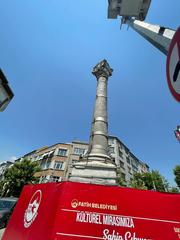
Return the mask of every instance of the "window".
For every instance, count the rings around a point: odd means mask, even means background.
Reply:
[[[109,152],[110,154],[114,154],[114,147],[109,147]]]
[[[54,165],[54,169],[59,170],[61,170],[63,166],[63,162],[57,161],[55,161]]]
[[[44,155],[43,153],[42,159],[46,159],[48,156],[48,154],[46,152]]]
[[[58,151],[58,155],[61,156],[67,156],[67,149],[63,149],[61,147]]]
[[[40,164],[40,167],[43,171],[45,168],[45,163],[43,162]]]
[[[50,167],[51,161],[47,161],[46,166],[47,169],[51,168]]]
[[[138,168],[134,165],[132,164],[133,171],[138,172]]]
[[[46,183],[50,181],[50,175],[43,175],[45,176],[41,176],[39,182],[40,183]]]
[[[54,150],[53,150],[49,152],[48,155],[49,158],[53,157],[54,153]]]
[[[49,169],[50,165],[51,162],[49,161],[45,162],[47,161],[42,161],[40,165],[40,168],[43,170]]]
[[[83,155],[85,153],[85,149],[79,148],[74,148],[74,154],[81,155]]]
[[[74,164],[79,161],[76,159],[72,159],[72,164]]]
[[[43,155],[39,155],[37,160],[42,160],[43,159]]]
[[[113,138],[109,138],[108,141],[109,145],[112,145],[114,143],[114,139]]]
[[[130,164],[130,158],[128,157],[126,157],[127,163]]]
[[[120,167],[124,169],[124,162],[120,161]]]
[[[125,150],[126,154],[129,154],[129,151],[126,147]]]
[[[54,182],[59,182],[60,178],[61,177],[55,176],[51,176],[51,181]]]
[[[129,166],[128,169],[129,174],[132,174],[131,169]]]
[[[119,148],[122,149],[123,149],[123,147],[120,143],[119,145]]]
[[[119,148],[119,155],[122,159],[123,156],[123,153]]]
[[[138,165],[139,165],[137,160],[133,159],[132,161],[132,165],[136,166],[138,169]]]

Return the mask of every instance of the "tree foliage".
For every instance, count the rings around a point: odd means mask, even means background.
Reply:
[[[2,193],[3,196],[11,196],[18,197],[24,185],[28,184],[32,184],[37,183],[38,179],[38,178],[33,175],[40,170],[39,165],[37,162],[33,162],[29,160],[25,159],[24,159],[19,162],[16,163],[11,167],[7,169],[6,170],[4,174],[3,186]]]
[[[171,187],[169,190],[169,192],[175,193],[179,193],[179,189],[176,187]]]
[[[173,170],[175,177],[175,181],[178,187],[180,188],[180,165],[177,165]]]
[[[153,169],[153,171],[145,173],[138,173],[134,174],[134,178],[133,179],[131,182],[131,187],[137,188],[139,189],[143,189],[154,190],[163,192],[168,191],[169,184],[168,183],[166,179],[157,171],[154,171]]]
[[[145,182],[141,173],[137,173],[133,175],[135,176],[134,177],[131,181],[131,182],[130,186],[134,188],[147,190],[148,189],[146,185],[145,186]]]
[[[3,181],[0,181],[0,198],[3,193],[3,185],[4,185]]]
[[[159,173],[160,172],[156,170],[155,172],[154,169],[151,173],[152,175],[152,179],[155,190],[164,192],[168,191],[169,185],[168,181]]]
[[[119,168],[117,171],[117,184],[120,186],[126,186],[125,179],[123,175],[120,170]]]

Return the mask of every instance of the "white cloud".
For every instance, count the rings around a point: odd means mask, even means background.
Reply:
[[[18,158],[16,156],[12,156],[12,158],[11,156],[9,160],[12,161],[14,161]]]

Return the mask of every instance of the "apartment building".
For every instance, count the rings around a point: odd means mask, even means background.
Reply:
[[[141,173],[148,172],[149,170],[149,166],[145,163],[138,159],[128,148],[125,144],[121,142],[118,138],[113,136],[109,136],[108,141],[109,148],[109,152],[111,156],[114,160],[117,166],[117,168],[126,185],[128,186],[130,182],[133,177],[134,173],[138,173],[137,172]]]
[[[46,146],[37,150],[35,150],[29,153],[24,155],[22,158],[26,158],[32,161],[38,161],[41,169],[41,171],[37,173],[34,175],[40,178],[39,182],[41,183],[50,182],[58,182],[67,179],[73,162],[79,160],[81,156],[85,154],[88,148],[88,144],[83,142],[78,141],[74,141],[71,143],[61,143],[55,144],[51,146]],[[20,162],[20,159],[16,160]]]
[[[21,161],[22,158],[26,158],[32,161],[38,161],[41,169],[42,170],[34,175],[39,178],[39,182],[41,183],[62,181],[64,179],[67,167],[67,163],[68,164],[72,146],[71,145],[71,144],[62,143],[58,143],[51,146],[46,146],[39,149],[33,151],[27,154],[26,154],[17,160],[15,161]]]
[[[2,161],[4,162],[0,162],[0,180],[1,182],[4,178],[4,174],[7,168],[8,168],[13,165],[13,162],[9,161]]]
[[[69,179],[67,178],[71,173],[72,168],[72,164],[80,159],[87,152],[88,148],[88,143],[80,141],[73,141],[70,143],[58,143],[51,146],[46,146],[42,148],[33,151],[29,153],[24,155],[23,158],[27,158],[33,161],[38,161],[40,166],[41,170],[40,172],[36,173],[36,176],[40,178],[40,182],[56,182]],[[129,150],[125,144],[120,141],[117,137],[113,136],[109,136],[108,141],[109,149],[109,153],[117,166],[118,171],[123,179],[126,185],[128,186],[132,178],[134,173],[139,172],[141,173],[149,171],[149,166],[145,163],[140,160]],[[20,162],[20,159],[16,160]]]

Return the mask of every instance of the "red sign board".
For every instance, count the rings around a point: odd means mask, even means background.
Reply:
[[[128,188],[113,187],[107,186],[89,184],[66,182],[58,184],[46,184],[30,186],[26,186],[23,191],[18,202],[4,234],[2,240],[72,240],[94,239],[111,240],[176,240],[180,239],[180,194],[161,193],[153,191],[139,190]]]

